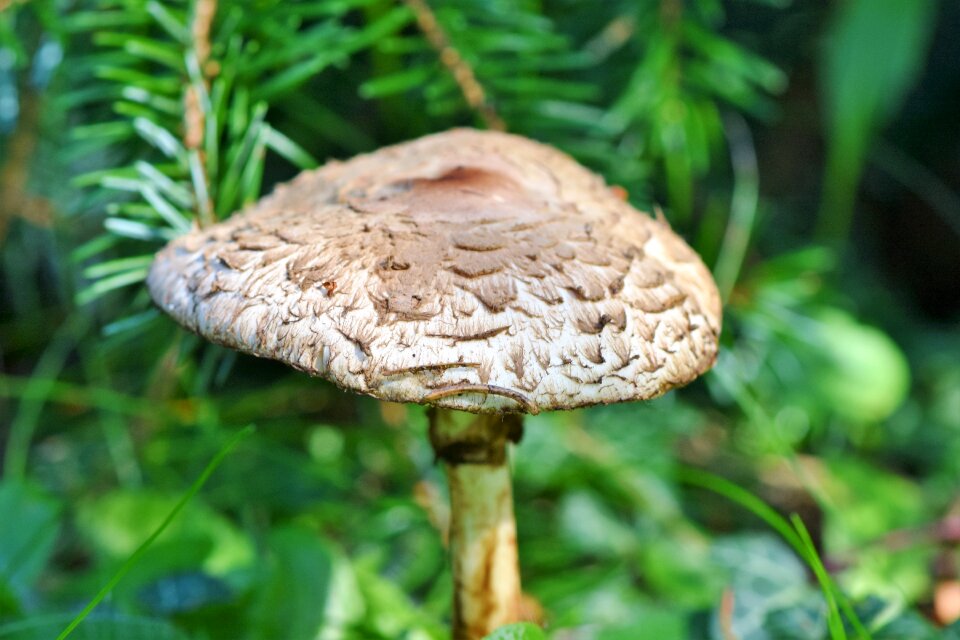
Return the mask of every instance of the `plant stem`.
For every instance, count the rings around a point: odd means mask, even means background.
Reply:
[[[474,415],[435,408],[430,415],[430,439],[438,458],[444,461],[451,500],[450,548],[454,587],[453,640],[479,640],[500,626],[519,621],[521,597],[516,531],[510,473],[506,454],[507,442],[518,442],[523,428],[518,416]]]
[[[757,211],[759,196],[759,184],[757,158],[749,128],[743,117],[732,113],[724,117],[724,125],[729,144],[732,166],[734,174],[734,185],[728,222],[714,269],[715,278],[723,301],[727,301],[737,281],[748,247]]]
[[[426,0],[404,0],[413,12],[420,28],[430,45],[438,52],[441,63],[448,69],[461,91],[468,105],[478,113],[488,128],[492,130],[506,131],[506,124],[497,112],[477,78],[474,70],[453,45]]]

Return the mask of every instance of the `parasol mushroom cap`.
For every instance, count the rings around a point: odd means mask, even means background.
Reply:
[[[703,262],[667,225],[632,208],[597,176],[554,148],[511,134],[461,129],[428,136],[304,173],[227,221],[180,236],[158,253],[148,276],[149,291],[159,306],[187,328],[215,342],[262,357],[275,359],[348,389],[390,401],[423,403],[474,412],[528,412],[652,398],[696,378],[716,361],[722,309],[716,286]]]

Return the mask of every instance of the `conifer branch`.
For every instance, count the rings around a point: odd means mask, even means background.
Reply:
[[[213,222],[213,207],[209,197],[209,180],[206,170],[205,154],[202,147],[205,135],[206,115],[200,91],[206,93],[210,87],[209,79],[216,70],[216,64],[210,60],[211,47],[210,42],[210,33],[217,6],[217,0],[197,0],[194,6],[194,13],[190,28],[192,51],[196,61],[199,78],[199,87],[197,82],[190,82],[184,93],[184,145],[188,152],[196,156],[195,166],[204,185],[202,189],[195,189],[198,208],[198,223],[203,226]]]
[[[413,12],[421,30],[432,47],[438,52],[441,62],[452,75],[469,106],[478,112],[488,128],[500,131],[506,131],[506,125],[493,106],[487,99],[487,94],[477,79],[473,69],[456,48],[452,46],[447,35],[438,22],[435,15],[425,0],[404,0]]]

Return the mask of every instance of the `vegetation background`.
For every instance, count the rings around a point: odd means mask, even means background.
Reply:
[[[170,0],[0,0],[0,639],[55,639],[104,586],[114,586],[71,638],[174,639],[444,638],[450,595],[443,550],[433,526],[444,488],[426,442],[424,410],[346,396],[327,383],[205,344],[153,309],[141,282],[153,251],[194,221],[224,217],[307,166],[457,125],[498,126],[554,144],[599,171],[648,211],[656,203],[713,269],[726,301],[722,356],[713,372],[697,383],[654,402],[532,417],[514,461],[525,589],[540,604],[551,639],[960,639],[960,213],[960,3],[944,0],[458,0]],[[176,516],[148,548],[136,550],[173,512]],[[529,626],[510,637],[542,637]]]

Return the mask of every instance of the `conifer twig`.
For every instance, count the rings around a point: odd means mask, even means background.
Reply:
[[[196,0],[193,17],[190,27],[192,52],[195,57],[203,90],[209,89],[209,78],[217,68],[210,59],[210,33],[217,6],[217,0]],[[205,168],[206,164],[202,147],[205,135],[206,116],[199,88],[194,82],[189,82],[184,93],[184,144],[188,151],[198,156],[198,163],[204,184],[209,183]],[[209,188],[195,189],[198,207],[200,226],[212,223],[212,204],[209,200]]]
[[[20,116],[16,128],[7,140],[7,156],[0,168],[0,245],[3,244],[9,223],[16,216],[39,226],[50,226],[53,219],[53,210],[51,205],[46,199],[29,194],[27,186],[30,165],[36,148],[41,107],[39,96],[32,90],[27,90],[22,97],[20,105]]]
[[[447,35],[439,24],[433,12],[425,0],[403,0],[413,12],[421,30],[432,47],[438,52],[441,62],[453,76],[469,106],[478,112],[487,127],[493,130],[506,131],[506,125],[487,98],[484,89],[477,79],[472,67],[465,61],[457,49],[452,46]]]

